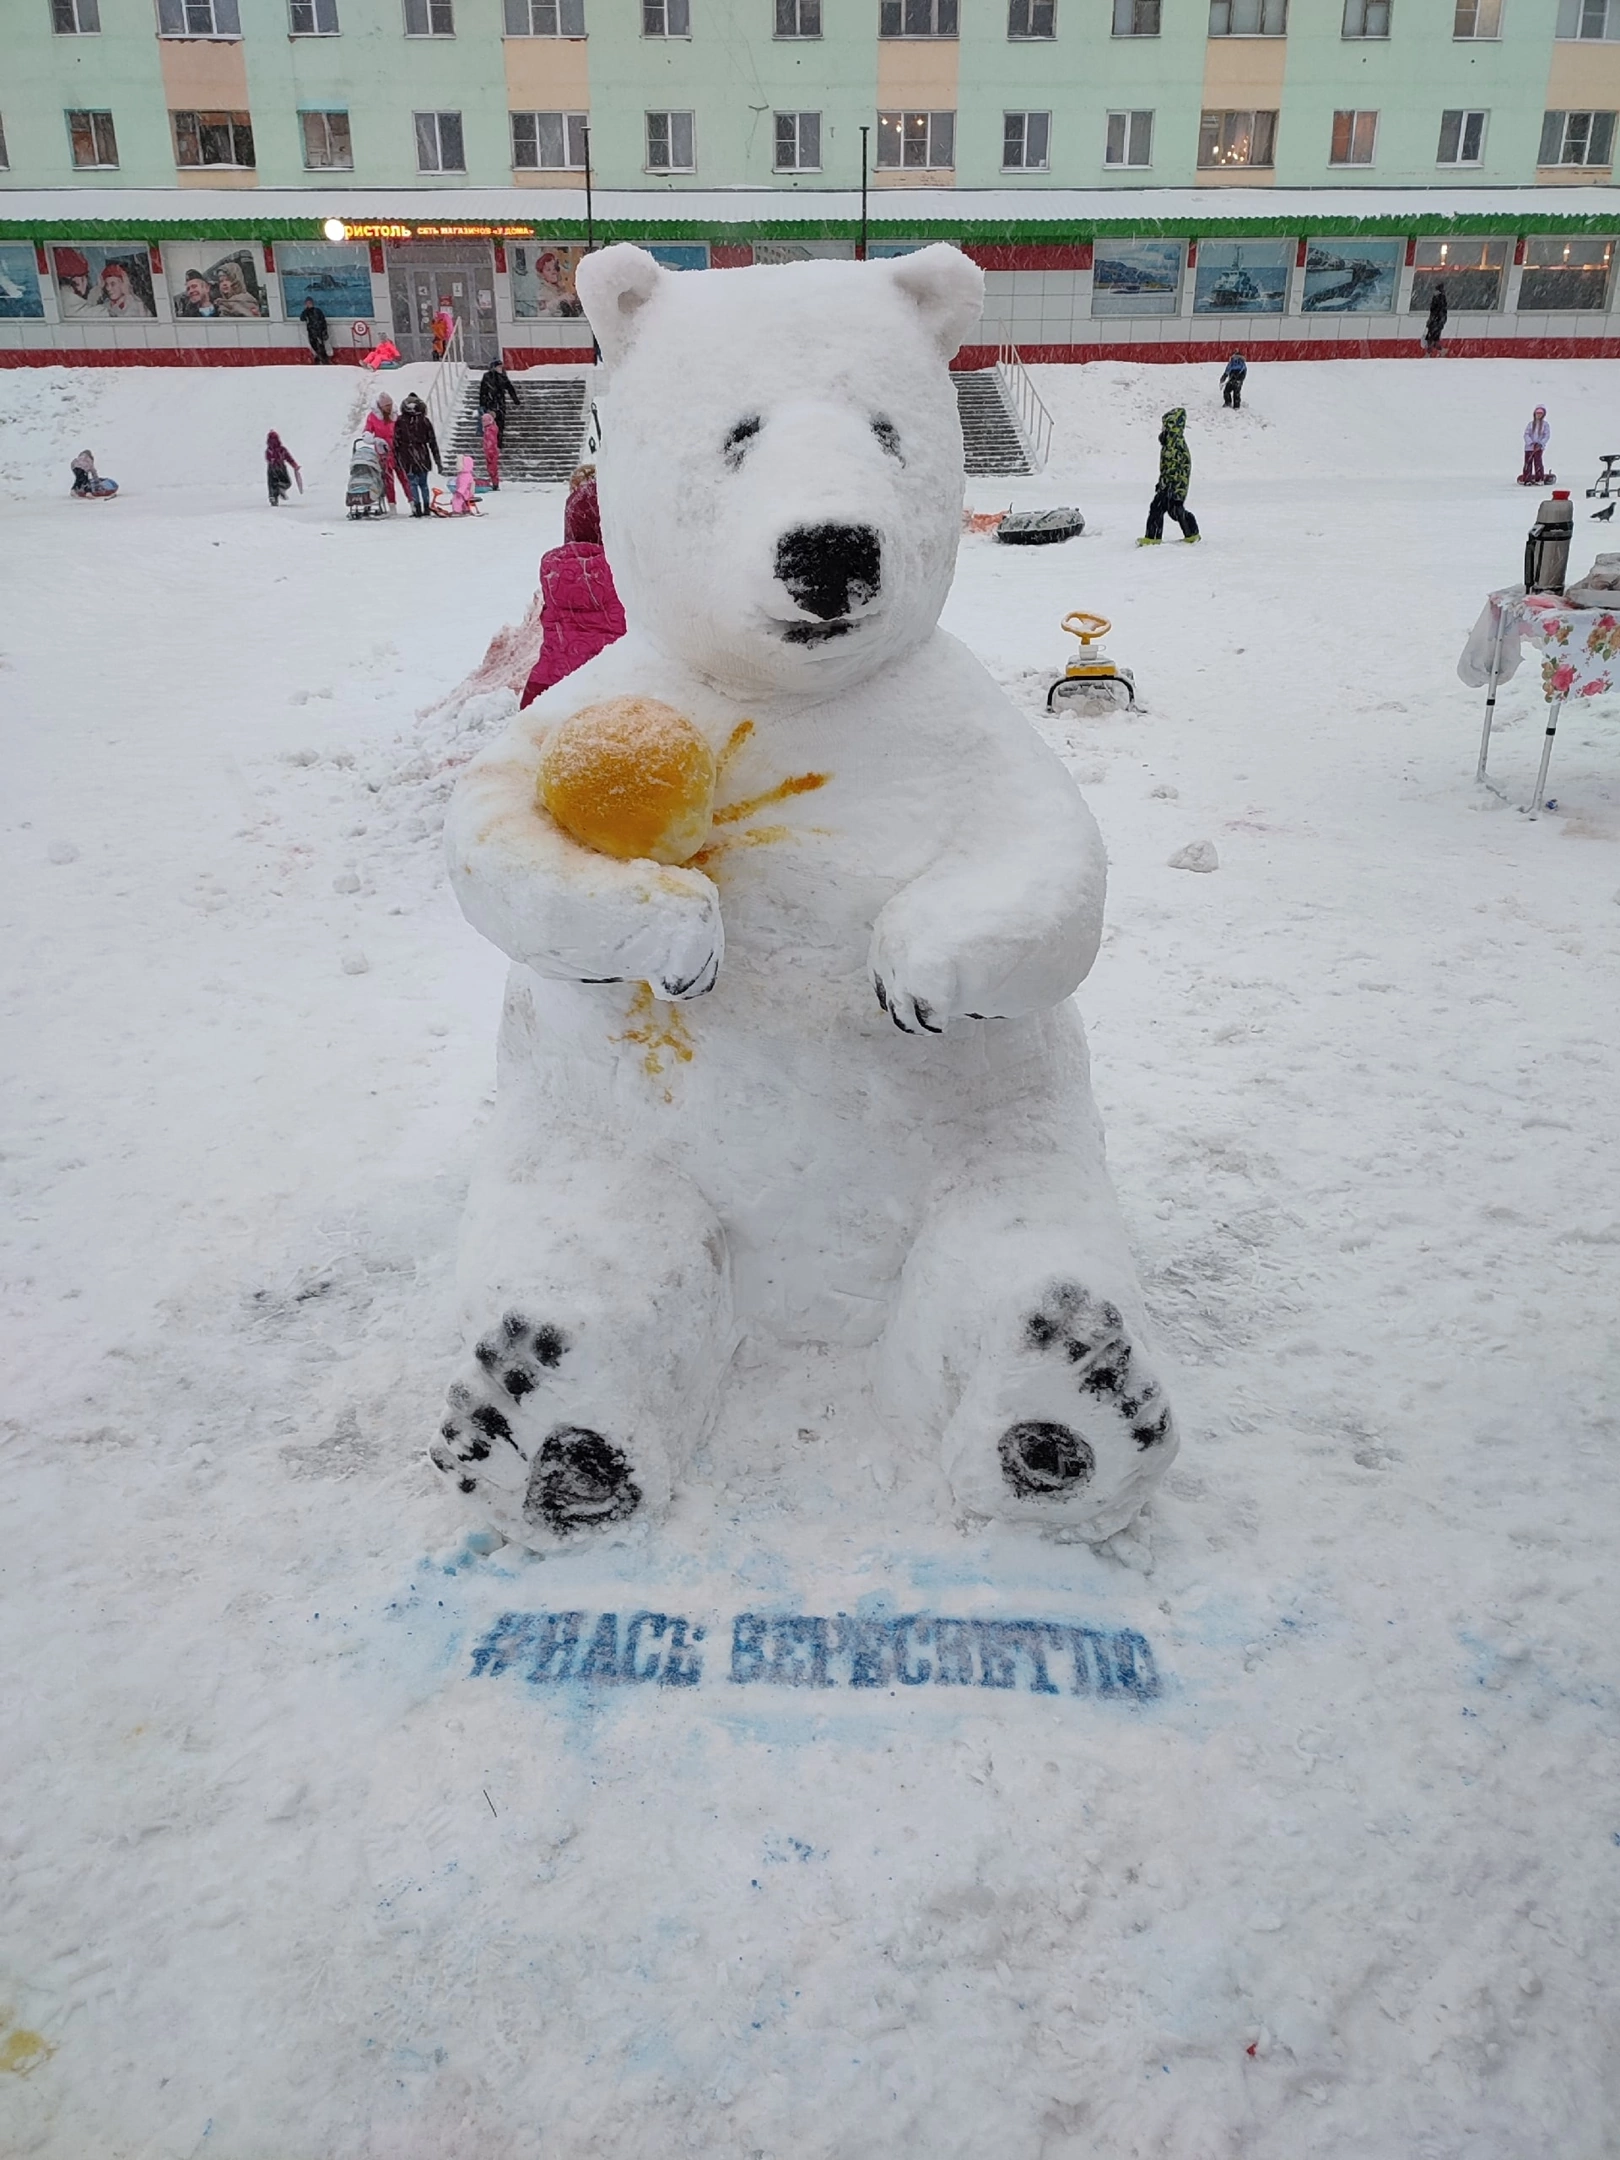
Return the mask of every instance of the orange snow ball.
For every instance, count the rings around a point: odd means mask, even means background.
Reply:
[[[692,722],[673,707],[648,697],[624,696],[589,705],[558,724],[543,746],[537,788],[538,800],[562,828],[587,847],[619,859],[647,859],[669,865],[684,864],[704,846],[711,826],[716,769],[710,746]]]

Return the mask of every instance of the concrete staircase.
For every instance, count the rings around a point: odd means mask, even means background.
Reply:
[[[580,461],[588,416],[586,377],[576,376],[547,381],[528,375],[517,379],[518,402],[508,405],[504,446],[501,452],[501,480],[547,482],[566,481]],[[455,461],[464,453],[471,454],[479,481],[488,481],[482,453],[481,417],[478,407],[478,374],[470,375],[445,448],[447,466],[453,474]]]
[[[964,468],[968,474],[1027,474],[1033,469],[1019,433],[1013,411],[995,369],[954,373],[959,414],[964,442]]]

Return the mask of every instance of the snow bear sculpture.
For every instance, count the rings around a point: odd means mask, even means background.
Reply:
[[[479,1516],[532,1550],[576,1549],[666,1508],[742,1334],[880,1347],[884,1409],[934,1438],[961,1510],[1101,1540],[1129,1522],[1176,1452],[1175,1426],[1143,1346],[1142,1303],[1108,1178],[1074,991],[1094,961],[1102,926],[1105,862],[1096,826],[1062,765],[964,647],[937,627],[953,571],[963,494],[962,447],[948,361],[980,314],[981,272],[945,245],[892,261],[673,273],[622,244],[583,261],[577,285],[609,370],[599,480],[605,539],[630,633],[541,697],[463,776],[447,825],[450,874],[466,916],[513,960],[501,1029],[496,1110],[464,1224],[463,1285],[470,1350],[431,1457]],[[536,777],[548,731],[589,704],[651,698],[697,724],[718,773],[709,842],[680,867],[593,852],[537,807]]]

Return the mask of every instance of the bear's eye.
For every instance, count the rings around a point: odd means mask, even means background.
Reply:
[[[870,423],[872,432],[886,453],[904,463],[898,432],[893,422],[883,416],[876,416]]]
[[[740,467],[749,444],[760,431],[762,423],[759,415],[752,415],[736,423],[727,434],[723,446],[723,453],[727,466],[734,471]]]

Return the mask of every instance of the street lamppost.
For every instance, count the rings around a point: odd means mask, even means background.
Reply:
[[[864,262],[867,258],[868,221],[868,157],[869,125],[862,125],[860,131],[862,148],[861,153],[861,205],[860,236],[856,252],[856,259]]]

